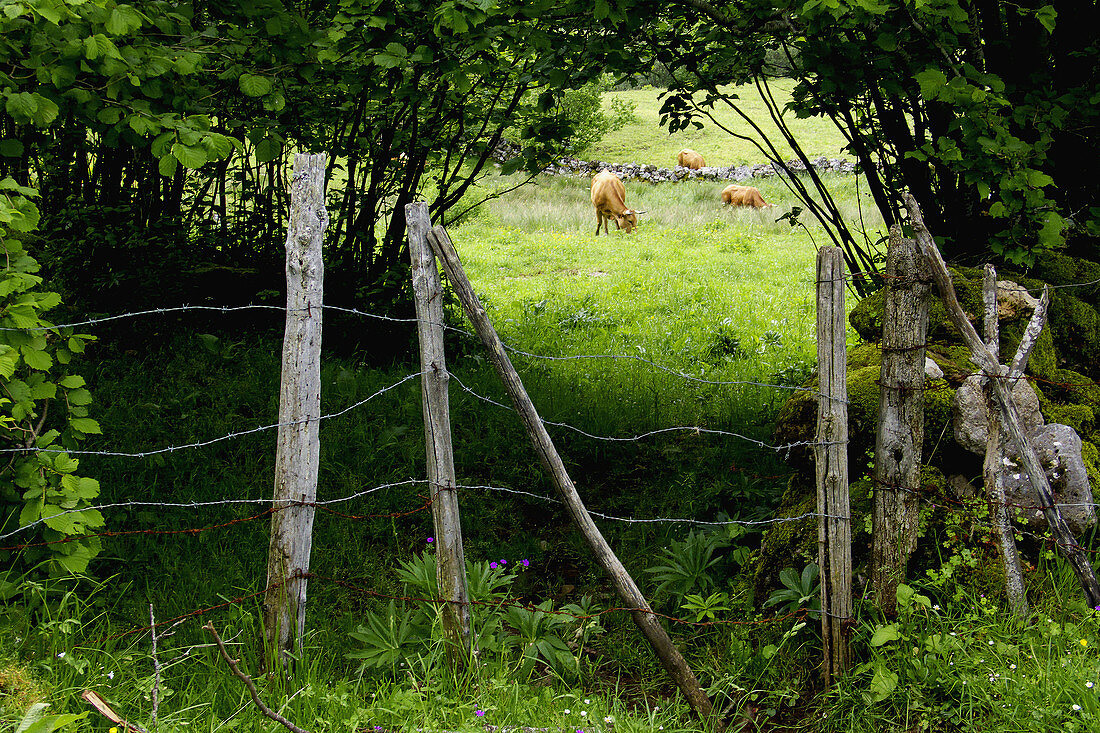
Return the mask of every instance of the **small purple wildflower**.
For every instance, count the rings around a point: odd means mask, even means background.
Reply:
[[[375,725],[373,728],[374,731],[382,731],[384,730],[382,726]]]
[[[426,543],[433,543],[434,541],[434,537],[428,537],[426,541],[428,542]]]
[[[528,559],[524,559],[519,562],[525,567],[528,567],[530,563]],[[1097,606],[1097,610],[1100,610],[1100,606]]]
[[[494,561],[490,563],[490,568],[493,569],[497,569],[498,565],[498,563]]]
[[[479,717],[483,717],[485,715],[485,711],[479,709],[475,711],[475,715]]]
[[[507,565],[507,560],[503,559],[501,559],[500,562],[501,565]]]

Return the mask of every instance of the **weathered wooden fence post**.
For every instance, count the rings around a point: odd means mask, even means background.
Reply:
[[[1023,349],[1023,341],[1011,368],[1004,367],[995,360],[967,317],[958,301],[948,270],[922,217],[920,209],[914,197],[907,193],[904,198],[918,243],[932,267],[932,273],[946,308],[947,314],[961,334],[973,357],[993,387],[997,407],[1009,440],[1019,446],[1024,469],[1041,503],[1041,508],[1049,524],[1058,549],[1074,571],[1082,587],[1088,606],[1100,606],[1100,584],[1088,558],[1062,516],[1055,502],[1050,484],[1030,437],[1024,434],[1018,410],[1012,397],[1009,377],[1013,374],[1022,375],[1024,367],[1017,368],[1017,363],[1027,363],[1020,353]],[[1039,320],[1034,314],[1027,331]]]
[[[427,203],[411,203],[405,207],[420,346],[423,414],[424,418],[428,477],[432,504],[438,581],[442,599],[447,602],[443,609],[443,626],[445,637],[453,644],[452,659],[457,665],[464,658],[470,635],[470,614],[449,416],[448,375],[446,366],[443,337],[442,286],[434,255],[426,237],[431,227]]]
[[[817,496],[821,607],[822,611],[823,673],[826,686],[835,678],[843,674],[849,665],[849,640],[852,611],[852,589],[851,533],[848,478],[847,367],[845,293],[846,273],[843,251],[838,247],[821,247],[817,262],[817,342],[819,373],[819,388],[816,457]]]
[[[320,369],[323,286],[322,240],[329,219],[324,204],[325,155],[296,154],[286,246],[287,303],[280,396],[278,439],[275,470],[274,503],[267,568],[267,588],[264,601],[264,626],[269,643],[280,651],[285,665],[293,638],[300,651],[305,630],[306,588],[310,557],[319,460]]]
[[[983,467],[984,481],[992,522],[1001,552],[1006,582],[1006,591],[1010,607],[1017,618],[1024,619],[1029,613],[1019,556],[1013,532],[1011,512],[1006,502],[1004,481],[1005,471],[1003,460],[1005,453],[1004,430],[997,406],[993,388],[988,379],[983,389],[989,418],[985,457]],[[992,264],[987,264],[983,271],[984,339],[993,359],[999,362],[999,318],[997,298],[996,271]]]
[[[902,237],[899,227],[891,227],[887,256],[880,382],[880,399],[873,472],[873,527],[871,577],[875,603],[888,617],[896,614],[898,584],[903,582],[909,557],[915,547],[919,516],[920,474],[924,428],[925,349],[931,288],[915,242]]]
[[[428,234],[428,239],[441,262],[466,314],[488,350],[490,361],[501,380],[527,430],[533,446],[574,523],[581,532],[623,603],[631,609],[632,618],[652,646],[666,671],[683,692],[693,710],[701,719],[716,722],[711,702],[692,671],[663,628],[636,584],[597,528],[582,501],[547,431],[516,372],[465,273],[456,251],[445,230],[437,226]]]

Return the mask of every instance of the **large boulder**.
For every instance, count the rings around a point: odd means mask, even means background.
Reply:
[[[982,378],[977,375],[971,375],[964,380],[955,393],[952,404],[953,410],[953,423],[955,439],[960,445],[976,455],[985,456],[988,437],[989,410],[982,386]],[[1014,380],[1012,391],[1013,399],[1019,412],[1024,433],[1032,436],[1045,422],[1040,410],[1040,403],[1035,391],[1026,379]]]
[[[1033,436],[1033,444],[1050,483],[1059,511],[1073,532],[1079,535],[1096,522],[1095,504],[1082,452],[1082,441],[1075,431],[1067,425],[1051,424],[1039,428]],[[1048,525],[1042,511],[1042,503],[1027,474],[1020,469],[1019,451],[1009,451],[1006,463],[1005,492],[1008,505],[1017,507],[1017,520],[1034,529],[1041,529]]]

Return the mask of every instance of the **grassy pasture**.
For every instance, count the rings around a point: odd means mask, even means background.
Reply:
[[[668,167],[675,165],[677,152],[686,147],[693,148],[702,154],[708,165],[715,166],[765,162],[767,158],[753,141],[761,143],[760,134],[733,109],[720,103],[711,111],[717,122],[735,134],[749,139],[733,136],[705,119],[703,129],[693,127],[671,134],[659,127],[662,100],[657,99],[660,91],[650,87],[610,92],[604,96],[605,111],[610,112],[612,99],[635,103],[636,121],[608,135],[583,155],[589,159],[619,162],[634,162]],[[807,154],[812,158],[823,156],[832,159],[851,159],[844,151],[845,138],[827,119],[797,119],[792,112],[786,112],[784,119]],[[780,137],[754,87],[743,86],[733,90],[738,97],[737,104],[768,138],[774,141],[782,159],[789,160],[794,157],[793,152]],[[789,100],[793,81],[781,79],[772,81],[772,90],[778,104],[782,106]]]
[[[301,726],[317,731],[484,730],[485,724],[605,733],[701,731],[624,615],[598,616],[592,656],[580,644],[580,674],[569,679],[520,667],[513,652],[488,651],[471,667],[452,673],[441,644],[427,645],[399,665],[358,673],[348,632],[388,604],[347,587],[404,596],[394,569],[422,552],[433,525],[427,513],[389,517],[423,504],[418,486],[338,507],[367,520],[318,513],[312,571],[348,585],[310,581],[310,630],[303,657],[287,675],[258,673],[278,664],[251,642],[260,637],[258,602],[232,602],[261,588],[267,524],[260,520],[193,533],[185,530],[249,517],[254,506],[181,514],[166,510],[128,510],[107,516],[109,529],[135,533],[110,539],[92,581],[44,580],[0,603],[0,730],[14,730],[30,701],[49,701],[52,713],[83,713],[80,690],[97,689],[128,718],[150,728],[153,669],[147,634],[119,635],[147,623],[150,602],[162,621],[204,606],[222,606],[204,616],[231,638],[267,702]],[[486,205],[450,232],[475,286],[508,344],[545,356],[600,354],[635,356],[704,380],[798,384],[814,364],[813,261],[824,235],[810,220],[804,229],[774,220],[797,203],[778,178],[753,182],[777,208],[759,211],[720,208],[721,183],[696,181],[656,186],[627,182],[628,204],[648,210],[636,234],[595,235],[587,179],[548,177]],[[836,689],[822,694],[813,674],[820,647],[813,620],[764,619],[738,564],[723,555],[710,590],[728,594],[727,626],[671,629],[719,705],[744,706],[746,730],[861,731],[1098,730],[1100,615],[1082,607],[1070,576],[1049,551],[1035,561],[1037,623],[1024,627],[1005,615],[996,595],[968,587],[962,580],[988,581],[972,559],[984,536],[958,519],[950,539],[927,537],[944,554],[943,569],[912,580],[923,594],[896,619],[882,619],[862,605],[854,632],[857,667]],[[158,350],[135,353],[124,343],[104,343],[86,372],[105,435],[88,447],[132,451],[211,438],[276,419],[278,338],[224,333],[212,342],[183,327]],[[785,488],[783,456],[736,438],[680,433],[633,442],[602,443],[554,426],[553,433],[590,509],[622,516],[766,517]],[[514,360],[543,417],[613,437],[686,424],[723,429],[766,441],[786,392],[775,387],[700,384],[630,359],[548,361],[516,354]],[[531,568],[510,590],[528,602],[615,601],[558,506],[469,489],[462,504],[467,556],[479,560],[530,558]],[[84,456],[81,469],[103,482],[103,500],[200,501],[270,495],[274,450],[271,432],[205,447],[132,461]],[[417,384],[410,382],[323,424],[319,499],[347,496],[366,487],[423,475],[424,451]],[[192,618],[161,644],[160,731],[277,730],[250,705]],[[550,493],[514,416],[454,386],[452,414],[459,481]],[[346,409],[418,369],[411,340],[407,358],[382,366],[328,355],[322,376],[325,413]],[[624,525],[600,519],[600,526],[647,593],[657,585],[651,569],[688,530],[682,526]],[[451,331],[447,364],[460,384],[497,400],[503,397],[477,343]],[[664,165],[686,143],[708,154],[705,142],[669,140],[650,124],[636,129],[633,148],[591,156]],[[847,217],[874,239],[881,233],[853,177],[830,180]],[[687,617],[684,598],[667,592],[653,598],[664,612]],[[88,718],[73,730],[107,731],[107,721]],[[734,539],[748,552],[760,542],[758,533]],[[715,155],[739,155],[718,144]]]

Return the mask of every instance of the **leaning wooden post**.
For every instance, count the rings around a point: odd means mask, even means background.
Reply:
[[[919,518],[919,493],[924,423],[925,349],[931,288],[915,242],[902,237],[897,226],[891,228],[887,257],[880,382],[880,398],[873,471],[873,525],[871,579],[875,604],[889,617],[897,614],[897,586],[904,581],[909,557],[915,547]]]
[[[852,617],[852,562],[848,472],[847,373],[845,290],[846,272],[843,251],[838,247],[821,247],[817,262],[817,341],[819,376],[816,464],[821,610],[823,653],[823,674],[826,687],[849,667],[849,640]]]
[[[427,203],[411,203],[405,207],[421,358],[422,402],[425,430],[427,469],[432,504],[437,566],[437,577],[442,599],[448,602],[443,607],[443,634],[453,645],[452,660],[457,665],[465,658],[470,632],[470,614],[449,416],[448,373],[446,366],[443,337],[442,286],[434,255],[425,237],[431,227]]]
[[[300,652],[305,629],[306,589],[310,556],[319,459],[320,368],[323,286],[322,240],[329,219],[324,204],[325,154],[296,155],[286,247],[287,300],[280,393],[279,424],[275,471],[274,504],[267,568],[267,588],[264,601],[264,626],[269,643],[280,651],[285,665],[294,638]]]
[[[630,610],[633,619],[654,649],[666,671],[681,689],[695,713],[703,720],[711,720],[714,713],[711,702],[688,665],[674,645],[633,580],[601,534],[584,505],[544,425],[517,374],[466,275],[452,243],[443,227],[435,227],[427,237],[440,260],[467,316],[489,351],[489,359],[501,380],[527,430],[535,450],[553,482],[560,498],[623,602]]]
[[[992,385],[987,378],[984,390],[989,418],[986,451],[983,468],[984,480],[991,519],[1002,557],[1006,583],[1006,592],[1012,612],[1019,619],[1025,619],[1029,614],[1020,560],[1013,532],[1011,511],[1007,504],[1004,485],[1005,467],[1003,460],[1005,453],[1004,431]],[[996,271],[993,265],[986,264],[983,273],[984,326],[983,335],[986,345],[995,361],[999,361],[999,319],[996,282]]]
[[[1011,393],[1010,377],[1012,370],[999,364],[993,357],[969,320],[958,301],[948,270],[922,217],[919,206],[911,194],[905,193],[904,198],[918,243],[931,265],[933,275],[949,316],[971,351],[972,357],[992,384],[997,407],[1009,440],[1019,446],[1023,467],[1041,503],[1041,508],[1054,536],[1057,547],[1077,575],[1089,606],[1100,606],[1100,585],[1088,558],[1062,516],[1054,500],[1049,481],[1030,438],[1024,434],[1019,414]]]

